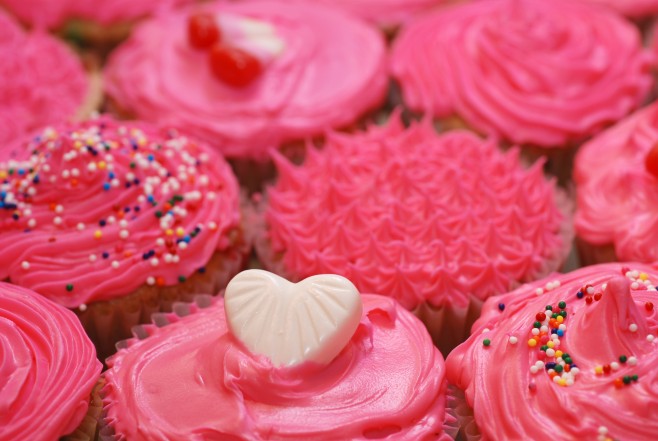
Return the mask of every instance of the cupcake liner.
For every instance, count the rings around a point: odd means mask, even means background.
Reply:
[[[98,439],[99,421],[102,411],[102,402],[100,392],[104,384],[104,380],[100,379],[94,387],[91,394],[88,411],[80,425],[74,432],[61,438],[61,441],[94,441]]]
[[[463,441],[480,441],[482,436],[475,421],[473,410],[467,401],[463,391],[451,384],[448,388],[447,396],[449,396],[451,400],[452,411],[457,421],[458,427],[458,437]]]
[[[105,58],[110,51],[129,36],[134,26],[135,22],[122,22],[110,25],[104,25],[88,20],[71,19],[57,32],[60,37],[72,42],[82,49],[96,54]]]
[[[182,301],[190,301],[196,294],[203,293],[216,294],[227,285],[231,278],[245,267],[247,256],[247,244],[240,240],[241,245],[227,250],[216,252],[207,263],[203,274],[198,272],[189,277],[185,282],[172,286],[161,287],[144,285],[132,293],[112,300],[95,302],[81,307],[76,312],[87,333],[96,346],[99,358],[103,360],[115,352],[115,343],[129,337],[131,329],[136,325],[150,321],[152,314],[163,311],[171,311],[175,302]]]
[[[589,243],[580,238],[576,238],[576,246],[582,267],[601,263],[614,262],[618,261],[616,254],[615,249],[613,244],[598,245]]]

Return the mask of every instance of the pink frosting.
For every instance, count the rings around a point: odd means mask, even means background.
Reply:
[[[96,358],[95,350],[74,314],[29,290],[0,282],[0,440],[21,440],[50,441],[72,432],[79,426],[88,409],[92,390],[100,375],[102,365]]]
[[[97,120],[47,129],[24,149],[31,155],[22,162],[0,163],[0,239],[0,277],[30,288],[68,307],[75,307],[91,301],[108,299],[131,293],[144,284],[174,285],[202,268],[216,251],[230,248],[229,233],[239,227],[240,217],[237,182],[226,162],[208,148],[174,132],[134,122],[118,123],[106,116]]]
[[[587,242],[597,245],[613,245],[619,260],[650,262],[658,260],[658,246],[653,238],[658,231],[658,178],[648,172],[645,166],[645,159],[648,153],[658,142],[658,103],[634,114],[584,145],[576,156],[574,177],[577,187],[577,210],[575,221],[577,235]]]
[[[652,84],[651,70],[655,57],[642,49],[640,34],[634,26],[606,9],[571,0],[538,1],[534,0],[493,0],[482,2],[474,2],[442,10],[416,22],[403,31],[394,45],[390,70],[401,86],[405,103],[413,110],[427,112],[441,118],[457,115],[473,128],[484,133],[493,134],[511,142],[552,148],[561,147],[593,134],[605,126],[616,121],[638,106],[647,95]]]
[[[374,295],[363,295],[363,316],[355,334],[341,353],[329,365],[321,366],[308,362],[292,368],[274,368],[266,358],[253,356],[228,332],[222,300],[218,300],[211,306],[186,317],[168,316],[174,323],[161,328],[153,326],[148,330],[149,338],[132,342],[108,361],[107,386],[103,392],[107,418],[118,440],[188,440],[193,438],[235,440],[245,437],[252,440],[327,440],[346,439],[355,440],[378,439],[391,435],[391,439],[408,440],[451,439],[441,432],[445,417],[445,385],[443,360],[420,321],[390,299]]]
[[[330,5],[336,6],[377,25],[385,27],[393,27],[409,21],[413,17],[418,15],[440,5],[448,3],[455,0],[320,0],[323,3]],[[317,4],[318,0],[310,0],[309,3]]]
[[[658,13],[658,0],[587,0],[593,3],[604,5],[613,9],[620,13],[629,17],[638,18],[652,15]]]
[[[5,151],[22,137],[45,124],[58,123],[74,116],[82,106],[88,91],[88,80],[82,65],[73,52],[65,45],[43,32],[24,33],[16,23],[0,11],[0,91],[0,149]]]
[[[620,264],[607,264],[589,267],[520,287],[514,292],[490,298],[484,305],[481,318],[474,324],[471,337],[450,354],[447,361],[448,379],[464,390],[468,403],[474,410],[475,420],[484,440],[501,439],[583,439],[612,439],[653,440],[658,432],[658,354],[654,342],[658,327],[658,317],[653,304],[649,307],[645,303],[657,301],[654,282],[658,284],[658,270],[654,267],[630,264],[631,271]],[[550,377],[550,362],[556,362],[556,356],[528,344],[537,313],[543,313],[546,305],[553,305],[553,311],[559,310],[559,301],[566,301],[563,335],[553,349],[562,351],[562,364],[567,354],[574,366],[567,372],[565,367],[560,378],[571,378],[568,384],[561,385]],[[489,347],[482,344],[486,338],[490,341]],[[626,376],[629,384],[621,381]]]
[[[439,306],[446,304],[466,306],[471,295],[481,299],[507,290],[516,283],[553,271],[559,266],[568,248],[565,214],[560,210],[554,182],[546,182],[539,162],[526,171],[520,164],[518,148],[501,154],[494,142],[481,140],[468,132],[453,132],[438,136],[427,120],[406,130],[396,116],[386,127],[371,127],[368,132],[352,135],[330,135],[322,152],[310,149],[306,163],[296,168],[281,158],[277,159],[280,177],[276,185],[269,189],[265,215],[267,224],[266,239],[275,255],[282,253],[280,267],[273,269],[293,279],[302,279],[314,274],[333,273],[344,275],[363,292],[379,292],[392,296],[409,309],[426,302]],[[265,258],[267,265],[277,267],[277,260]]]
[[[187,39],[188,12],[167,15],[142,25],[125,44],[113,54],[105,71],[107,92],[124,110],[134,113],[141,118],[179,126],[214,145],[229,156],[264,156],[267,150],[284,142],[321,134],[325,129],[350,125],[366,112],[377,107],[385,98],[387,87],[384,40],[376,30],[333,9],[308,4],[254,1],[239,3],[215,3],[205,6],[203,11],[212,11],[220,22],[226,25],[248,18],[270,26],[283,44],[283,50],[267,62],[261,76],[245,89],[231,87],[215,77],[211,71],[207,52],[192,48]]]
[[[67,20],[74,19],[88,20],[107,25],[134,20],[151,14],[155,11],[166,9],[176,5],[193,2],[193,0],[52,0],[0,0],[0,5],[5,7],[23,21],[31,25],[50,29],[62,26]]]

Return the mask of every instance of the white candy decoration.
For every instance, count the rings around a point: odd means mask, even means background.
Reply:
[[[310,277],[296,284],[270,272],[255,269],[242,272],[232,279],[225,291],[225,311],[229,329],[251,352],[268,357],[275,366],[290,366],[309,361],[327,365],[340,353],[352,337],[361,319],[362,305],[360,294],[354,285],[346,278],[336,275],[318,275]]]

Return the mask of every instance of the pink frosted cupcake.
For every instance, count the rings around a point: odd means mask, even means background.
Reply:
[[[658,432],[658,397],[656,393],[658,352],[655,345],[658,323],[655,307],[658,270],[654,267],[630,264],[631,270],[620,264],[608,264],[589,267],[524,286],[510,293],[490,298],[484,305],[482,316],[474,325],[471,337],[447,357],[447,378],[466,394],[460,410],[463,432],[468,440],[518,439],[531,440],[554,438],[576,440],[653,440]]]
[[[101,356],[111,353],[115,342],[130,335],[132,325],[149,320],[153,312],[170,307],[172,302],[199,292],[217,293],[242,267],[247,249],[242,234],[238,186],[229,166],[209,148],[174,131],[134,122],[119,123],[108,117],[46,129],[24,148],[27,158],[0,164],[0,248],[0,278],[31,289],[60,304],[76,310],[87,331],[97,345]]]
[[[2,359],[0,366],[0,440],[94,440],[101,409],[100,399],[96,385],[100,377],[101,363],[97,360],[95,350],[74,314],[62,307],[29,290],[0,282],[0,352]]]
[[[310,149],[305,163],[298,168],[281,158],[277,161],[280,177],[260,205],[262,224],[257,226],[256,248],[265,267],[295,280],[326,272],[341,274],[351,279],[361,291],[381,293],[392,297],[421,317],[444,352],[465,338],[469,324],[479,312],[479,304],[490,295],[501,293],[520,283],[532,280],[559,268],[570,248],[570,230],[568,209],[553,182],[546,182],[539,163],[526,170],[520,165],[518,148],[502,154],[494,142],[481,140],[469,132],[458,131],[437,135],[428,121],[404,128],[396,116],[384,127],[372,127],[365,133],[329,136],[322,151]]]
[[[265,158],[269,149],[308,137],[322,135],[326,129],[353,126],[367,113],[378,108],[385,98],[387,89],[384,40],[377,30],[339,11],[318,5],[293,2],[254,1],[230,3],[216,2],[166,15],[145,23],[137,29],[131,38],[113,53],[106,68],[106,90],[120,115],[134,115],[142,119],[181,127],[212,145],[229,157]]]
[[[127,36],[133,23],[137,20],[151,15],[155,12],[186,3],[191,3],[196,0],[42,0],[0,0],[0,6],[5,8],[26,24],[33,27],[54,30],[60,30],[70,37],[80,39],[83,44],[101,44],[114,43]]]
[[[154,324],[138,330],[143,340],[131,339],[110,360],[103,397],[106,428],[101,432],[110,439],[135,441],[156,439],[187,440],[195,438],[231,440],[337,440],[449,440],[455,421],[447,414],[443,359],[420,322],[390,298],[369,294],[360,295],[350,282],[339,276],[325,275],[294,284],[265,271],[251,270],[239,275],[228,285],[225,298],[199,298],[198,305],[177,305],[177,314],[160,315]]]
[[[585,144],[576,156],[574,178],[577,191],[577,207],[575,225],[582,262],[589,264],[620,260],[627,261],[658,262],[658,247],[652,239],[658,227],[658,143],[658,104],[653,104],[629,117]]]
[[[0,156],[6,156],[12,146],[26,135],[47,124],[56,124],[75,117],[83,117],[95,110],[100,103],[101,96],[99,79],[97,74],[88,75],[77,56],[65,45],[44,32],[25,32],[11,18],[0,11],[0,92]]]
[[[429,113],[439,119],[445,127],[466,126],[480,133],[494,135],[507,142],[520,145],[533,154],[550,154],[558,167],[568,170],[571,152],[565,148],[574,146],[635,109],[646,99],[653,82],[651,73],[654,57],[643,49],[639,31],[630,23],[611,11],[587,3],[568,0],[537,1],[533,0],[492,0],[474,2],[440,10],[411,24],[403,30],[394,44],[391,61],[391,72],[400,85],[404,102],[412,111]]]

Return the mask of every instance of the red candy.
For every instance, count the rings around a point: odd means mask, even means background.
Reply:
[[[654,306],[652,302],[646,302],[645,305],[646,310],[648,311],[652,311],[654,308]]]
[[[536,315],[536,320],[540,322],[543,322],[546,318],[546,317],[545,313],[541,312]]]
[[[188,38],[190,43],[193,47],[201,49],[210,47],[220,41],[220,32],[212,14],[199,13],[188,17]]]
[[[645,166],[648,172],[654,176],[658,178],[658,144],[655,144],[645,157]]]
[[[228,84],[235,87],[245,87],[254,81],[262,73],[262,66],[259,60],[245,51],[238,48],[215,44],[210,51],[210,58],[211,68],[216,77]]]

